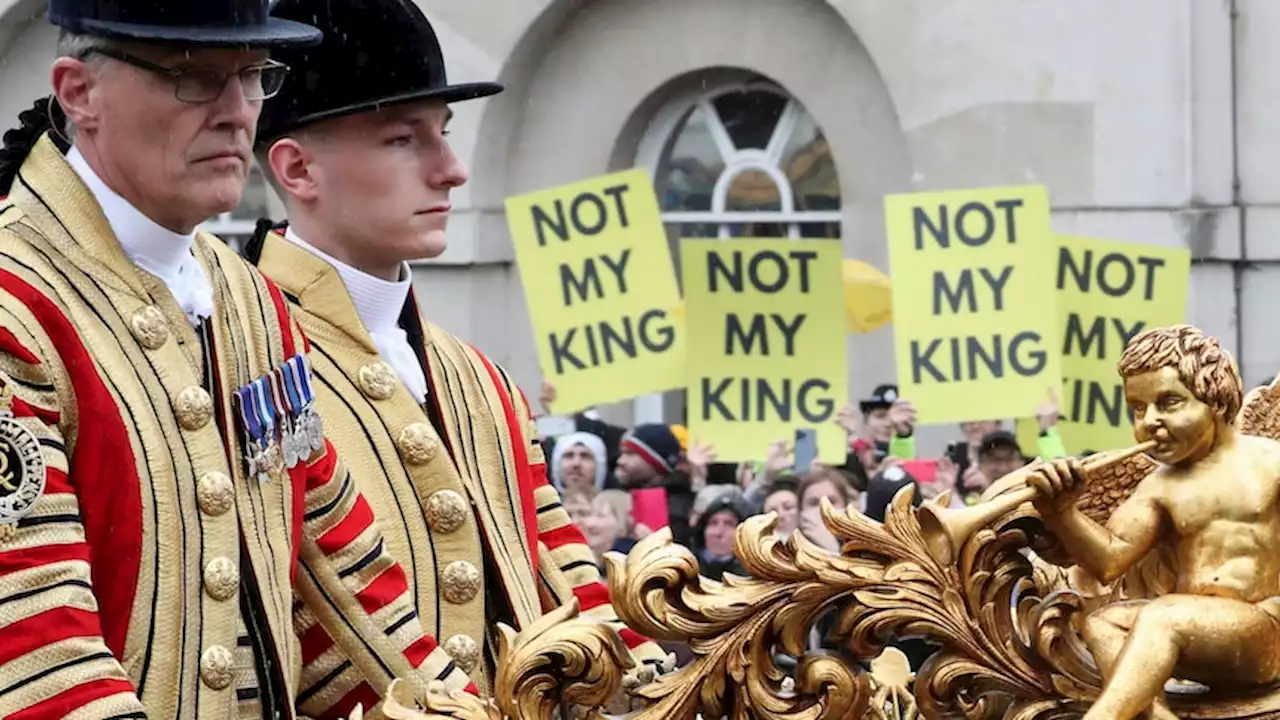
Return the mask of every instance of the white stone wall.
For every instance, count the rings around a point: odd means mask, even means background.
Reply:
[[[430,317],[468,337],[509,367],[530,390],[538,380],[535,352],[501,210],[506,195],[630,166],[650,119],[680,75],[711,66],[736,66],[767,74],[796,95],[822,123],[836,155],[844,197],[845,254],[886,267],[879,198],[891,191],[1034,182],[1049,186],[1060,231],[1166,245],[1186,245],[1193,253],[1191,320],[1218,335],[1239,355],[1247,381],[1255,384],[1280,370],[1280,333],[1271,332],[1268,314],[1280,289],[1280,112],[1280,2],[1271,0],[642,0],[418,0],[435,22],[455,80],[500,78],[510,89],[496,98],[456,106],[454,144],[473,169],[473,183],[458,196],[449,252],[416,271],[420,297]],[[33,2],[0,1],[0,117],[11,117],[43,88],[54,35],[40,22],[22,24]],[[851,384],[858,395],[892,372],[890,334],[851,337]]]

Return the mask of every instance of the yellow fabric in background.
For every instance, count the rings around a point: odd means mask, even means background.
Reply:
[[[870,332],[892,322],[892,290],[890,278],[875,267],[859,260],[845,259],[843,263],[843,282],[844,302],[847,332],[853,334]]]

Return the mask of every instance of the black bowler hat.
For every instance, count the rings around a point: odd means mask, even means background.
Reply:
[[[442,51],[431,24],[412,0],[281,0],[274,9],[272,15],[318,26],[324,33],[324,40],[313,48],[290,50],[272,55],[292,68],[278,94],[265,102],[258,126],[258,142],[265,145],[290,131],[315,122],[405,102],[431,99],[450,102],[486,97],[502,91],[502,85],[487,82],[449,85]]]
[[[321,38],[320,30],[304,23],[269,17],[269,0],[50,0],[46,18],[53,24],[74,33],[130,40],[170,42],[186,45],[232,47],[278,47],[316,44]]]

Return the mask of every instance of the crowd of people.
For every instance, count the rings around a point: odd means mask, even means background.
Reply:
[[[1000,420],[961,422],[958,437],[939,458],[918,458],[915,437],[917,409],[893,384],[882,384],[863,399],[840,410],[836,419],[849,436],[845,463],[835,467],[815,462],[797,468],[794,438],[781,438],[763,450],[763,462],[719,463],[713,446],[692,441],[682,425],[642,424],[628,429],[604,422],[594,410],[573,415],[574,432],[542,438],[550,459],[550,474],[572,521],[581,529],[600,564],[607,552],[627,553],[639,541],[662,526],[669,527],[674,540],[695,553],[703,576],[721,580],[726,573],[746,575],[733,550],[737,526],[749,517],[763,513],[776,514],[775,534],[785,537],[797,532],[826,551],[839,552],[840,544],[820,519],[823,499],[837,509],[852,508],[882,522],[889,504],[902,488],[913,485],[915,503],[949,492],[949,504],[958,507],[976,502],[992,482],[1030,462],[1033,457],[1053,458],[1066,455],[1057,427],[1061,415],[1053,398],[1038,409],[1039,436],[1036,448],[1022,448],[1016,435]],[[636,509],[637,493],[662,487],[666,502],[665,518]],[[544,382],[539,396],[543,411],[554,414],[556,387]],[[908,646],[904,648],[916,663],[927,656],[927,650]]]

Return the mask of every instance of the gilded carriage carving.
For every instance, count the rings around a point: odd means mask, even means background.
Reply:
[[[823,551],[798,534],[779,539],[771,516],[750,517],[737,528],[736,549],[749,578],[703,579],[694,556],[661,531],[640,542],[628,555],[608,558],[613,605],[624,622],[652,639],[689,642],[694,662],[634,691],[648,705],[629,716],[641,720],[705,717],[796,719],[1000,718],[1018,720],[1114,717],[1229,719],[1280,717],[1280,659],[1280,642],[1280,601],[1270,556],[1253,556],[1280,541],[1280,379],[1242,398],[1234,362],[1212,339],[1186,326],[1143,332],[1149,346],[1131,356],[1125,387],[1140,417],[1137,446],[1088,458],[1034,463],[992,486],[977,507],[949,511],[946,498],[913,508],[910,486],[895,497],[882,524],[855,511],[822,507],[825,525],[843,542],[840,554]],[[430,695],[428,704],[440,717],[551,718],[558,700],[575,700],[596,709],[621,687],[627,656],[599,627],[575,621],[572,607],[518,637],[508,633],[503,648],[500,706]],[[925,637],[940,647],[915,677],[885,646],[907,637]],[[808,652],[809,634],[825,611],[835,616],[829,637],[843,653]],[[777,664],[779,652],[799,659],[793,678]]]

